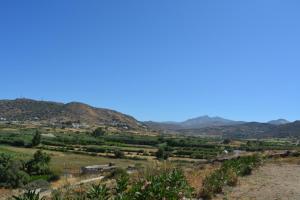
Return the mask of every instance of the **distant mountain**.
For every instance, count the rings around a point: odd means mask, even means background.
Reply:
[[[113,110],[106,109],[100,108],[96,108],[83,103],[76,102],[66,103],[67,104],[47,101],[38,101],[30,99],[16,99],[14,100],[0,100],[0,119],[10,121],[42,121],[51,123],[72,122],[76,122],[85,123],[91,125],[105,125],[131,129],[138,129],[144,126],[142,124],[132,117]]]
[[[287,120],[283,119],[278,119],[276,120],[272,120],[268,122],[267,123],[275,125],[281,125],[291,123]]]
[[[147,121],[142,122],[150,128],[150,129],[157,130],[165,131],[176,130],[183,129],[183,128],[179,123],[175,122],[161,122]]]
[[[262,137],[298,137],[299,139],[300,135],[300,121],[295,121],[295,122],[279,125],[277,125],[274,129],[269,131],[262,134]]]
[[[203,116],[195,118],[189,119],[181,123],[182,127],[187,128],[197,128],[212,127],[219,126],[232,125],[245,123],[246,122],[236,121],[230,120],[219,117],[210,117],[206,115],[207,116]]]
[[[207,116],[203,116],[186,120],[187,121],[179,122],[155,122],[151,121],[145,122],[149,127],[153,129],[168,130],[172,130],[191,129],[198,129],[208,127],[215,127],[220,126],[233,125],[245,123],[246,122],[236,121],[230,120],[219,117],[210,117],[206,115]]]
[[[197,129],[187,129],[177,130],[178,133],[192,135],[196,135],[217,136],[221,136],[227,138],[265,138],[282,137],[280,138],[289,137],[300,137],[300,121],[294,121],[296,122],[279,125],[276,125],[267,123],[263,123],[253,122],[241,124],[224,126],[213,127],[209,127]]]
[[[144,130],[148,127],[153,130],[193,135],[200,135],[219,136],[231,138],[258,138],[281,137],[300,137],[300,121],[297,121],[290,123],[285,119],[273,120],[267,123],[234,121],[218,117],[203,116],[191,119],[181,122],[154,122],[150,121],[142,123],[130,116],[116,111],[102,108],[96,108],[86,104],[77,102],[66,103],[62,103],[46,101],[40,101],[29,99],[16,99],[14,100],[0,100],[0,121],[36,121],[54,124],[59,123],[76,123],[87,124],[93,126],[97,126],[101,125],[117,127],[117,128],[129,130]]]

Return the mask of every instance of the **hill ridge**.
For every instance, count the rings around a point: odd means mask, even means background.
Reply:
[[[103,108],[97,108],[87,104],[79,102],[74,102],[65,103],[50,101],[38,100],[23,98],[19,98],[12,100],[0,100],[0,118],[7,120],[26,121],[31,121],[38,120],[47,122],[52,123],[56,122],[77,121],[83,122],[92,125],[103,125],[116,126],[131,129],[139,129],[143,127],[141,123],[133,117],[114,110]]]

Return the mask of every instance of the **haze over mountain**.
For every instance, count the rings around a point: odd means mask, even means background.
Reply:
[[[219,117],[210,117],[206,115],[200,117],[189,119],[181,123],[183,127],[192,128],[198,128],[209,127],[218,126],[231,125],[245,123],[240,121],[235,121],[227,119],[226,119]]]
[[[202,116],[186,120],[182,122],[170,122],[172,121],[166,122],[152,122],[154,121],[143,122],[146,124],[150,127],[156,129],[166,129],[170,130],[189,129],[197,129],[201,128],[219,126],[232,125],[245,123],[245,122],[226,119],[219,117],[211,117],[207,115],[203,116]]]
[[[285,119],[278,119],[276,120],[272,120],[267,123],[271,124],[276,125],[281,125],[290,123],[291,122]]]
[[[22,98],[24,99],[6,100],[0,100],[0,121],[36,121],[50,123],[61,123],[68,122],[85,123],[89,125],[96,126],[104,125],[116,127],[124,129],[145,130],[145,128],[152,130],[193,135],[211,135],[227,137],[259,138],[268,137],[291,137],[300,136],[300,121],[296,121],[292,123],[284,119],[273,120],[266,123],[237,121],[226,119],[219,117],[210,117],[206,115],[186,120],[182,122],[158,122],[148,121],[143,123],[128,115],[112,110],[101,108],[96,108],[86,104],[77,102],[66,103],[62,103],[46,101],[40,101]]]
[[[201,128],[202,129],[185,129],[177,130],[177,132],[182,134],[189,135],[196,135],[217,136],[221,136],[227,138],[267,138],[280,137],[284,138],[285,137],[300,137],[300,121],[296,121],[294,122],[285,124],[277,125],[266,123],[252,122],[234,125],[221,126]]]
[[[219,136],[229,138],[260,138],[283,137],[300,137],[300,121],[296,121],[292,123],[284,119],[272,120],[266,123],[254,122],[249,122],[237,121],[226,119],[219,117],[202,116],[195,118],[191,119],[181,122],[151,122],[153,121],[143,122],[151,128],[157,130],[173,133],[177,133],[187,135]]]
[[[77,121],[82,123],[86,123],[90,125],[103,125],[116,126],[125,128],[137,129],[142,127],[142,124],[132,117],[116,111],[107,109],[100,108],[96,108],[86,104],[77,102],[65,103],[67,104],[62,103],[46,101],[39,101],[30,99],[24,99],[7,100],[0,100],[0,119],[5,120],[32,121],[58,122]]]

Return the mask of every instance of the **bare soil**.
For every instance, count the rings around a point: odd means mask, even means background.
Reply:
[[[249,176],[239,178],[239,184],[235,187],[228,187],[224,189],[224,195],[219,195],[214,199],[219,200],[223,199],[234,200],[300,200],[300,159],[296,162],[276,162],[268,163],[253,172],[253,174]]]

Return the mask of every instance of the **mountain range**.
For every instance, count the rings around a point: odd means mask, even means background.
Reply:
[[[184,129],[176,130],[177,133],[188,135],[192,135],[215,136],[221,136],[227,138],[261,138],[284,137],[300,137],[300,121],[295,121],[295,122],[277,125],[272,124],[268,123],[264,123],[252,122],[234,125],[221,126],[201,128],[202,129]]]
[[[281,125],[290,123],[288,120],[284,119],[279,119],[277,120],[272,120],[267,123],[271,124],[276,125]]]
[[[154,129],[164,129],[171,130],[190,129],[198,129],[208,127],[222,126],[229,125],[231,125],[242,124],[246,122],[239,121],[235,121],[218,117],[210,117],[206,115],[204,116],[198,117],[186,120],[182,122],[156,122],[150,121],[144,122],[145,124]]]
[[[150,121],[144,122],[145,124],[154,129],[159,130],[173,130],[192,129],[199,129],[211,127],[217,127],[228,126],[239,125],[248,123],[249,122],[241,121],[236,121],[223,118],[219,117],[211,117],[206,115],[204,116],[198,117],[186,120],[182,122],[156,122]],[[276,120],[272,120],[266,123],[266,124],[279,125],[290,123],[290,122],[284,119],[280,119]]]
[[[214,135],[226,137],[261,138],[259,137],[300,137],[300,121],[290,122],[284,119],[273,120],[265,123],[237,121],[216,117],[203,116],[190,119],[180,122],[155,122],[151,121],[141,122],[137,120],[133,117],[113,110],[102,108],[98,108],[82,103],[76,102],[62,103],[47,101],[41,101],[22,98],[23,99],[7,100],[0,100],[0,121],[36,121],[53,124],[70,122],[83,123],[93,126],[100,126],[102,125],[115,127],[128,130],[152,130],[160,132],[175,133],[194,135]]]

